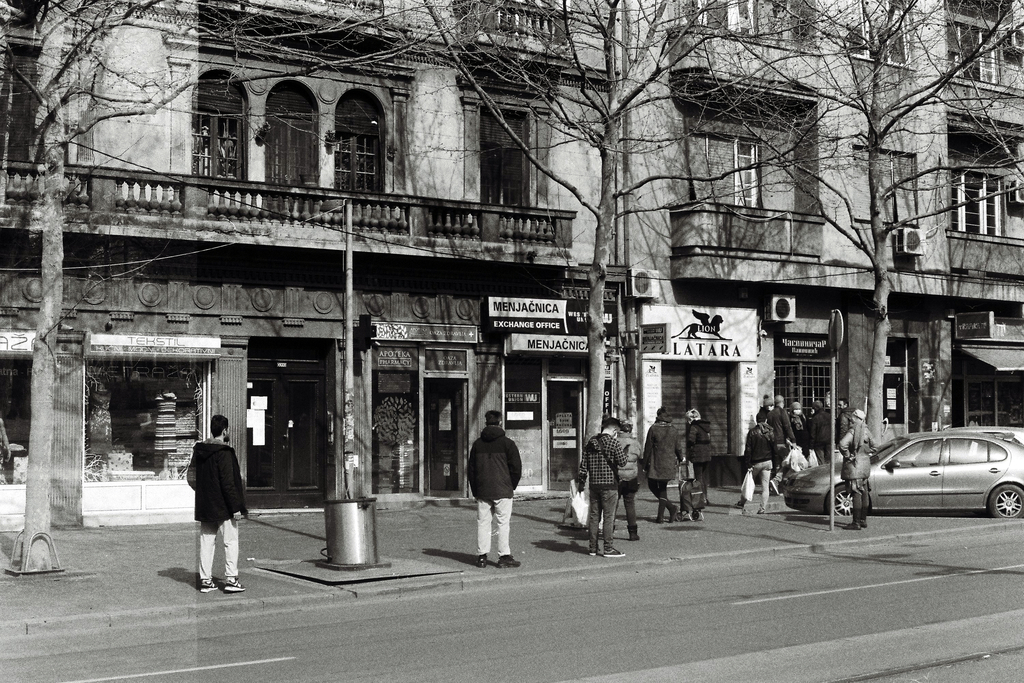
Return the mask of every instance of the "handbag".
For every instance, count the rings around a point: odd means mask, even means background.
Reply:
[[[745,501],[749,501],[753,500],[755,488],[755,484],[752,472],[752,470],[748,469],[744,477],[741,487],[741,498]]]

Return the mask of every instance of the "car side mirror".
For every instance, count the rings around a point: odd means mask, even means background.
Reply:
[[[891,459],[886,465],[886,469],[891,470],[899,468],[902,466],[899,460],[895,458]]]

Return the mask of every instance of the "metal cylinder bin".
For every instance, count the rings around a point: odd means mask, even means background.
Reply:
[[[377,546],[375,498],[326,500],[324,504],[327,549],[326,566],[338,569],[360,569],[390,566],[390,563],[380,563]]]

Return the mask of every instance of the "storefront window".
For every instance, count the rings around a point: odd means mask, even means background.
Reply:
[[[418,380],[418,350],[411,347],[382,347],[373,349],[372,406],[373,435],[372,442],[372,493],[414,493],[419,491],[418,415],[419,411]]]
[[[0,459],[2,463],[0,470],[0,484],[25,484],[29,440],[30,406],[31,360],[8,360],[0,359],[0,418],[3,422],[3,433],[0,433]]]
[[[205,378],[208,365],[200,362],[173,362],[138,360],[112,360],[88,362],[86,376],[85,481],[109,481],[159,479],[166,480],[183,479],[195,442],[200,439],[205,405]]]

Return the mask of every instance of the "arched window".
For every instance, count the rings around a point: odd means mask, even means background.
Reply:
[[[380,108],[375,98],[365,93],[354,92],[345,95],[338,103],[335,119],[335,133],[338,145],[335,154],[335,187],[339,189],[365,192],[382,191],[383,164],[381,157],[383,121]]]
[[[243,177],[245,102],[241,89],[230,82],[230,76],[222,71],[203,75],[199,80],[196,91],[196,103],[193,127],[192,171],[194,175],[239,179]]]
[[[266,112],[267,130],[265,138],[267,181],[290,185],[317,185],[319,176],[319,149],[316,119],[316,109],[312,98],[306,89],[295,83],[283,83],[274,88],[267,100]]]

